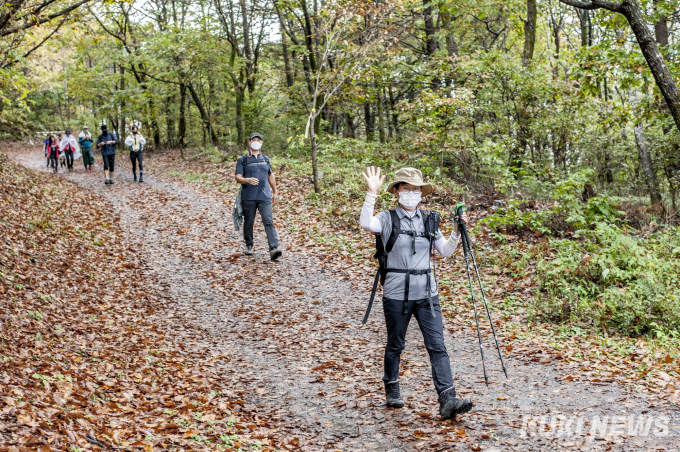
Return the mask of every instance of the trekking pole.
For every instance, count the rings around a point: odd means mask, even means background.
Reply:
[[[459,229],[461,235],[464,258],[470,287],[470,294],[473,305],[476,326],[477,330],[481,356],[482,360],[484,376],[487,388],[489,384],[486,370],[482,340],[479,324],[475,298],[474,293],[472,279],[470,271],[468,252],[469,243],[465,241],[463,233],[464,229],[464,223],[462,219],[462,214],[465,210],[463,207],[465,203],[459,203],[456,207],[456,213],[458,221]]]
[[[477,266],[476,261],[467,230],[465,225],[463,222],[462,233],[464,239],[467,243],[467,247],[476,273],[483,301],[487,315],[493,334],[500,361],[506,378],[508,377],[507,372],[502,355],[497,336],[488,304],[485,296],[485,292],[482,284],[480,272]]]

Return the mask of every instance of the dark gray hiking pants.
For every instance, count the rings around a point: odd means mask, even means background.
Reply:
[[[424,344],[429,354],[434,385],[438,394],[445,390],[453,387],[452,375],[450,362],[444,342],[442,316],[438,296],[434,296],[433,301],[436,317],[432,316],[428,299],[409,300],[406,314],[404,314],[404,300],[383,299],[383,305],[387,329],[387,344],[385,348],[384,364],[385,370],[383,380],[387,382],[399,380],[400,356],[405,346],[405,336],[412,315],[416,318],[424,339]]]
[[[270,250],[278,247],[278,236],[273,222],[272,201],[249,201],[243,200],[242,205],[244,217],[244,223],[243,227],[245,244],[251,247],[254,243],[253,238],[253,230],[256,212],[259,211],[266,233]]]

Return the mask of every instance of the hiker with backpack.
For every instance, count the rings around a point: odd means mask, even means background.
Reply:
[[[369,167],[363,175],[369,189],[360,216],[360,226],[376,235],[376,256],[379,260],[380,269],[376,277],[371,303],[373,299],[379,277],[383,287],[383,306],[387,330],[387,340],[384,359],[384,380],[387,406],[397,408],[405,406],[400,394],[399,378],[400,356],[404,348],[406,332],[412,315],[416,318],[424,339],[424,343],[430,358],[433,382],[438,394],[441,416],[445,419],[470,411],[472,404],[469,399],[458,399],[454,388],[450,362],[444,342],[442,316],[437,291],[437,282],[431,266],[435,251],[447,258],[455,251],[461,235],[455,230],[447,240],[439,230],[440,215],[435,211],[418,210],[421,199],[432,192],[432,185],[423,181],[421,171],[413,168],[404,168],[397,171],[393,181],[386,190],[395,195],[399,204],[395,209],[385,210],[374,216],[373,213],[376,199],[385,177],[379,168]],[[463,213],[463,220],[467,223],[467,216]]]
[[[266,233],[269,246],[270,257],[273,261],[281,257],[282,253],[278,248],[278,236],[273,221],[273,215],[272,206],[278,202],[278,196],[275,177],[272,170],[270,159],[260,152],[264,141],[262,135],[258,133],[252,133],[248,139],[249,152],[238,159],[235,174],[235,181],[242,186],[239,195],[241,199],[241,204],[244,219],[243,230],[246,249],[245,255],[253,255],[253,229],[256,212],[259,211]]]
[[[105,124],[100,126],[102,132],[99,136],[97,142],[97,147],[101,149],[101,153],[104,165],[105,181],[105,185],[109,185],[114,183],[113,176],[114,172],[116,148],[119,143],[118,139],[114,133],[107,130],[107,126]]]
[[[138,161],[139,167],[139,182],[143,183],[143,149],[146,143],[145,139],[139,132],[138,125],[133,125],[130,133],[124,142],[130,151],[130,156],[134,181],[137,182],[136,166]]]
[[[93,138],[89,130],[88,126],[84,126],[82,130],[79,135],[79,143],[81,147],[83,156],[83,163],[85,167],[86,171],[91,171],[94,163],[94,158],[92,148],[93,142]]]
[[[47,155],[53,169],[53,173],[57,173],[58,171],[59,164],[58,160],[60,155],[60,149],[59,144],[54,136],[50,134],[48,137],[47,150]]]

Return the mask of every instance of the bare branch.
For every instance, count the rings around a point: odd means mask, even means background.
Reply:
[[[559,0],[563,3],[567,5],[586,10],[604,9],[615,12],[621,12],[622,8],[621,4],[605,0],[593,0],[589,1],[575,0]]]
[[[51,14],[43,18],[33,21],[27,21],[20,25],[13,27],[0,30],[0,37],[1,37],[16,33],[22,30],[30,28],[50,21],[55,18],[68,14],[83,5],[93,0],[80,0],[80,1],[60,11]]]

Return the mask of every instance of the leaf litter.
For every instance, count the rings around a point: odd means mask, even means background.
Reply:
[[[398,411],[384,409],[380,366],[385,333],[378,307],[366,327],[360,327],[370,269],[370,238],[338,233],[313,216],[302,202],[305,192],[296,180],[282,180],[281,188],[289,198],[274,218],[287,248],[283,263],[270,264],[261,250],[253,261],[241,256],[241,240],[233,231],[229,217],[231,197],[176,177],[160,176],[163,167],[197,172],[197,162],[179,162],[166,154],[152,154],[151,166],[164,181],[144,187],[122,184],[100,194],[121,197],[133,190],[125,205],[118,205],[124,220],[131,205],[137,208],[137,219],[129,221],[128,230],[145,233],[141,245],[149,256],[146,268],[158,278],[159,298],[173,302],[174,314],[167,304],[155,314],[159,323],[170,324],[185,342],[210,350],[214,366],[233,394],[241,397],[232,404],[232,411],[252,410],[278,427],[283,447],[310,450],[399,450],[403,447],[432,450],[455,448],[482,450],[493,445],[516,450],[544,450],[535,440],[518,438],[520,413],[586,413],[598,400],[604,413],[623,402],[630,411],[666,409],[653,400],[606,382],[579,382],[564,377],[557,366],[567,360],[551,359],[552,351],[544,342],[510,332],[501,336],[506,353],[518,350],[507,360],[511,379],[501,380],[497,369],[490,389],[484,387],[470,314],[452,302],[447,341],[459,392],[474,399],[477,408],[469,415],[443,423],[439,418],[419,332],[410,330],[402,366],[407,408]],[[460,272],[459,263],[449,261],[444,271]],[[363,261],[351,247],[337,248],[338,240],[363,252]],[[555,397],[555,390],[566,391],[570,396]],[[636,451],[635,439],[626,443]],[[260,227],[256,235],[264,237]]]
[[[145,265],[136,252],[126,244],[119,217],[104,200],[67,181],[18,167],[0,154],[0,395],[0,450],[16,451],[87,450],[216,450],[232,450],[250,444],[263,448],[280,444],[273,433],[277,430],[265,419],[240,407],[239,398],[210,366],[214,359],[204,351],[178,341],[152,319],[162,300],[154,294],[140,269]]]

